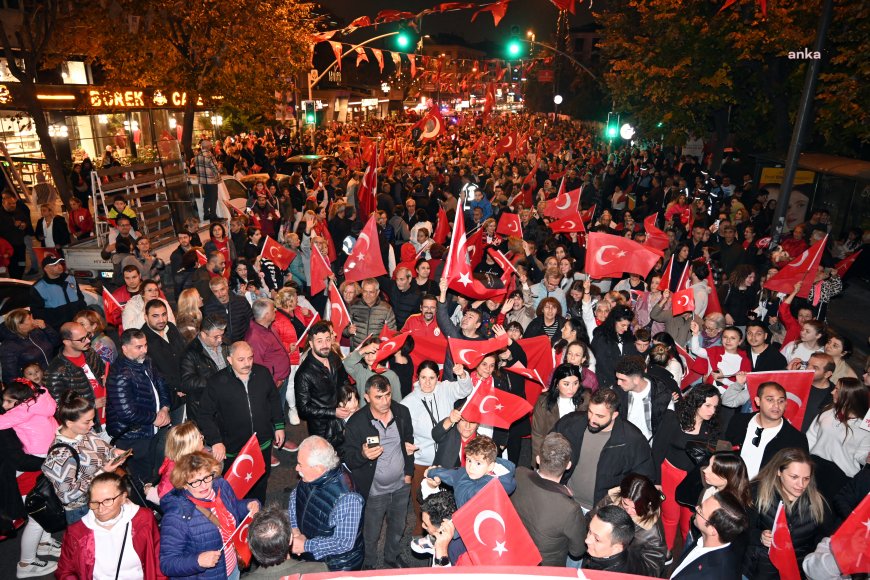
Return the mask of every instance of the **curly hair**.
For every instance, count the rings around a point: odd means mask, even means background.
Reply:
[[[705,403],[708,398],[715,397],[720,398],[718,390],[714,386],[704,384],[696,387],[690,391],[681,399],[675,405],[675,410],[681,429],[686,432],[694,430],[697,410]],[[709,421],[705,421],[709,426],[711,433],[711,438],[718,435],[718,422],[715,414]]]

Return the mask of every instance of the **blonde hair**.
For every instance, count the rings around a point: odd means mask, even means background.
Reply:
[[[32,314],[30,310],[26,308],[18,308],[7,313],[4,323],[9,330],[15,334],[20,336],[19,327]]]
[[[165,454],[167,458],[174,462],[178,462],[180,458],[184,456],[202,449],[202,435],[195,423],[191,421],[187,421],[171,428],[167,434],[165,446]]]
[[[177,310],[178,316],[186,315],[189,316],[195,316],[201,319],[201,312],[198,305],[200,297],[198,290],[195,288],[189,288],[182,291],[178,297]]]
[[[275,304],[279,309],[286,310],[289,305],[292,298],[296,298],[298,296],[296,290],[293,288],[286,287],[280,289],[277,293],[275,299]]]
[[[816,487],[814,471],[815,465],[808,453],[798,448],[788,448],[778,451],[760,471],[755,479],[758,485],[756,506],[759,513],[766,513],[775,508],[776,494],[781,499],[786,509],[786,513],[790,514],[796,511],[803,517],[808,509],[811,517],[816,524],[820,524],[824,521],[825,507],[825,500]],[[801,463],[809,465],[811,473],[809,482],[803,494],[793,502],[789,500],[781,484],[780,475],[791,463]]]

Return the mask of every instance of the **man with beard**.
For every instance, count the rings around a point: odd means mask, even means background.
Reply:
[[[352,413],[347,407],[340,407],[338,398],[340,389],[348,380],[341,358],[332,350],[333,342],[331,324],[326,321],[318,321],[312,325],[309,331],[310,352],[303,359],[294,377],[297,408],[300,417],[307,422],[309,434],[321,436],[335,446],[340,445],[343,440],[344,422]]]
[[[188,279],[184,286],[196,288],[205,303],[214,297],[210,286],[210,280],[217,278],[222,278],[226,267],[226,258],[222,252],[214,251],[209,254],[205,265],[201,267],[197,267],[193,274]]]
[[[243,340],[250,325],[253,316],[251,307],[247,300],[242,296],[230,291],[227,280],[221,276],[210,279],[209,286],[212,297],[206,300],[202,309],[204,315],[217,314],[224,317],[227,321],[227,326],[224,338],[225,344],[231,344]]]
[[[402,328],[402,332],[410,332],[414,338],[415,348],[411,355],[416,367],[423,360],[429,359],[436,360],[443,356],[447,349],[446,337],[442,333],[436,320],[437,298],[430,294],[425,294],[422,298],[420,306],[420,312],[409,316]]]
[[[562,477],[562,482],[568,485],[575,499],[586,512],[601,500],[610,488],[618,486],[624,477],[633,472],[653,478],[654,468],[649,445],[640,430],[620,416],[618,397],[615,391],[608,389],[600,389],[593,394],[587,412],[576,411],[562,417],[553,428],[553,432],[562,433],[571,444],[572,450],[571,464]],[[582,464],[581,470],[574,468]]]

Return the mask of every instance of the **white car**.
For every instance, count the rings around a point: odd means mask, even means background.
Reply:
[[[37,280],[32,281],[9,278],[0,278],[0,324],[5,319],[5,315],[10,311],[17,308],[30,307],[30,288]],[[81,290],[87,306],[102,313],[103,312],[102,297],[91,286],[79,283],[79,287]]]

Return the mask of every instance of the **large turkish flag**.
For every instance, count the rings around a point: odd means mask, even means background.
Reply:
[[[852,574],[870,571],[870,495],[866,495],[859,505],[832,536],[830,542],[831,550],[842,574]]]
[[[804,298],[808,297],[810,291],[821,261],[827,239],[827,235],[787,264],[776,274],[763,284],[764,288],[789,294],[793,291],[794,287],[798,282],[802,282],[802,286],[797,295]]]
[[[795,371],[780,371],[754,372],[746,374],[747,386],[754,410],[758,410],[754,401],[760,384],[767,382],[776,382],[785,388],[787,401],[784,416],[795,428],[800,429],[803,421],[814,375],[812,370],[797,370]]]
[[[225,478],[239,498],[244,498],[250,490],[265,473],[265,464],[256,434],[253,434],[240,451],[233,463]]]
[[[599,232],[592,232],[587,235],[586,272],[591,278],[603,278],[619,276],[625,273],[634,273],[645,277],[662,256],[661,252],[623,237]]]
[[[542,559],[540,553],[518,515],[500,481],[494,478],[453,514],[452,520],[466,547],[473,565],[489,565],[510,566],[537,565]]]

